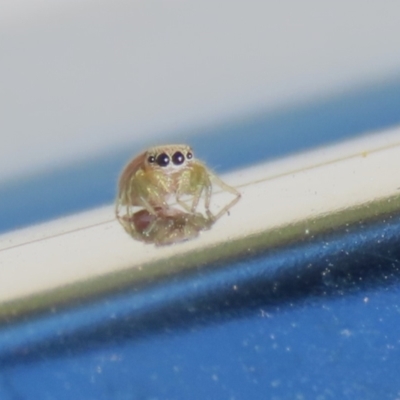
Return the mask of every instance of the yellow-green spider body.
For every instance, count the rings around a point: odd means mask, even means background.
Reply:
[[[201,162],[195,158],[192,149],[186,145],[164,145],[150,148],[137,156],[126,166],[121,175],[118,186],[118,193],[116,205],[116,216],[121,219],[121,208],[126,207],[125,218],[130,218],[133,214],[132,207],[141,207],[153,215],[165,215],[172,203],[178,203],[186,212],[195,213],[201,198],[204,194],[204,204],[206,212],[210,216],[210,204],[212,193],[213,182],[223,189],[235,195],[235,199],[221,210],[214,218],[215,220],[230,209],[240,198],[240,193],[234,188],[226,184],[220,179]],[[181,199],[186,196],[191,196],[191,204],[189,205]]]

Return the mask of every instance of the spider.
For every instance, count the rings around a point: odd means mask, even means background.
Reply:
[[[116,205],[116,215],[122,224],[121,218],[128,222],[133,214],[133,207],[142,207],[150,214],[156,216],[167,215],[171,199],[177,203],[186,211],[190,213],[195,213],[201,197],[204,192],[204,205],[208,218],[215,221],[219,218],[239,201],[241,195],[236,189],[226,184],[211,171],[200,161],[195,158],[192,149],[186,145],[164,145],[151,148],[143,152],[130,161],[123,171],[119,181]],[[219,211],[217,215],[213,216],[210,211],[210,205],[213,183],[235,196],[233,200]],[[188,195],[192,197],[190,206],[181,198]],[[126,214],[122,217],[120,213],[122,207],[126,207]]]

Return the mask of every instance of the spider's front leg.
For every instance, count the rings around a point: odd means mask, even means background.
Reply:
[[[118,219],[125,218],[125,220],[130,220],[135,213],[137,207],[141,207],[147,211],[150,215],[158,216],[162,210],[168,209],[168,205],[165,198],[165,192],[162,186],[156,184],[149,179],[148,176],[143,174],[139,170],[139,173],[133,174],[126,182],[124,186],[120,188],[119,194],[116,203],[116,215]],[[126,206],[126,213],[121,217],[121,210],[123,206]]]
[[[181,205],[184,209],[192,214],[195,214],[204,191],[205,195],[205,207],[207,211],[209,210],[211,195],[212,185],[208,177],[206,168],[200,163],[196,163],[182,173],[182,174],[176,195],[176,199],[179,205]],[[191,205],[189,205],[180,198],[184,195],[192,195]]]
[[[214,216],[213,217],[214,221],[218,220],[218,219],[226,213],[239,201],[241,197],[241,193],[237,190],[234,187],[230,186],[221,180],[217,175],[210,171],[208,171],[209,180],[217,185],[222,189],[236,196],[235,197],[235,198],[226,205]],[[211,212],[210,215],[212,215]]]

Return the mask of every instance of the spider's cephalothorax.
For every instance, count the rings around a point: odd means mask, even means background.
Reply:
[[[195,213],[200,199],[204,193],[206,212],[210,215],[210,203],[212,191],[212,184],[215,183],[223,189],[235,195],[236,199],[218,213],[217,219],[240,199],[240,192],[224,183],[200,161],[195,159],[192,149],[186,145],[164,145],[150,148],[133,159],[125,168],[119,180],[118,194],[116,208],[117,217],[121,218],[120,211],[122,206],[127,208],[126,217],[132,216],[132,207],[142,207],[152,215],[164,215],[173,202],[178,203],[185,211]],[[190,206],[180,198],[187,195],[192,196]]]

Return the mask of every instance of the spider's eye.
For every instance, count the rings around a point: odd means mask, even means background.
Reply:
[[[149,156],[147,160],[149,163],[154,163],[155,161],[155,157],[153,156]]]
[[[181,165],[184,161],[185,159],[183,154],[179,151],[178,151],[174,153],[172,157],[172,162],[176,165]]]
[[[192,152],[188,152],[186,156],[188,158],[186,159],[190,159],[189,160],[193,158],[193,156]]]
[[[157,156],[157,164],[162,167],[164,167],[168,165],[170,160],[168,155],[164,153],[161,153],[161,154]]]

